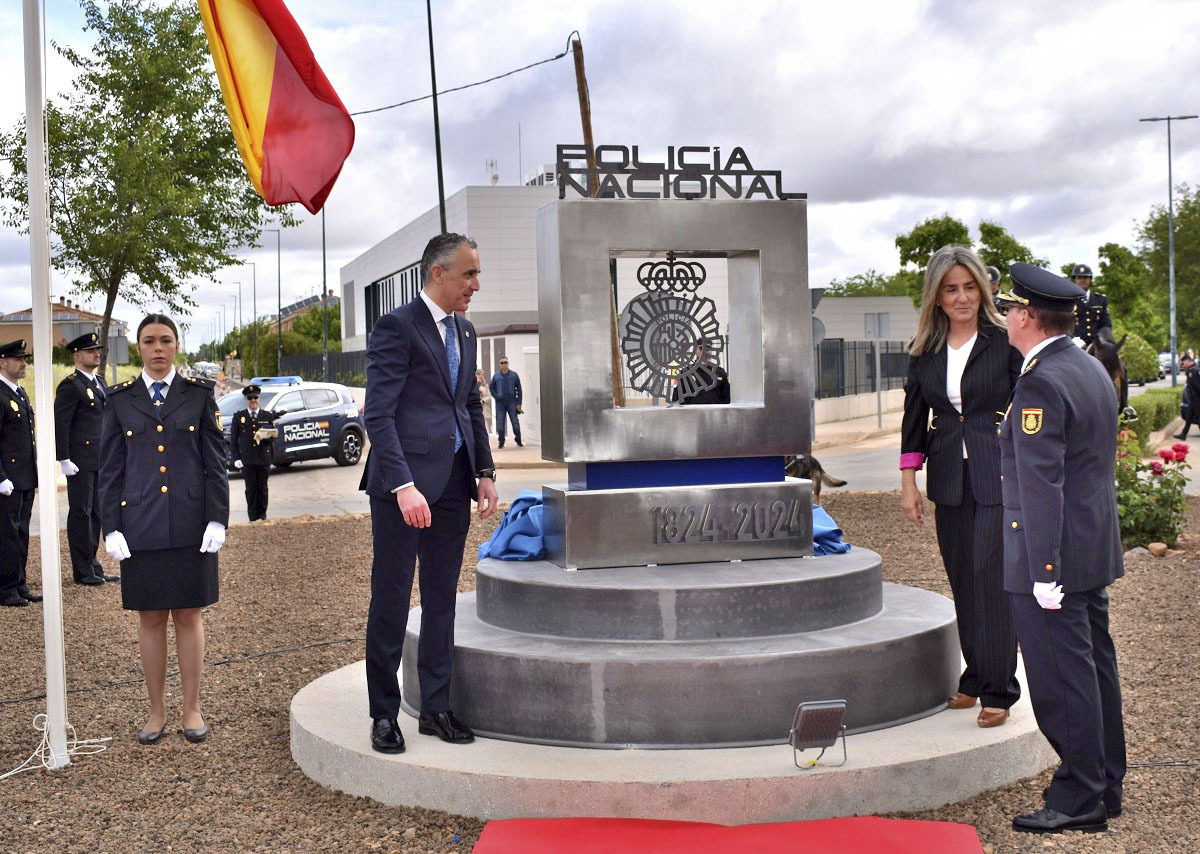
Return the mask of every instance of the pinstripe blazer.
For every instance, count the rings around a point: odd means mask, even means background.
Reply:
[[[996,429],[1008,404],[1022,361],[1019,351],[1010,346],[1005,331],[989,324],[981,323],[976,340],[965,366],[961,383],[962,413],[955,409],[947,395],[947,349],[945,345],[936,352],[927,351],[911,359],[906,384],[901,443],[901,467],[919,467],[924,462],[928,463],[926,486],[929,499],[938,504],[958,507],[962,501],[964,438],[968,454],[972,493],[976,502],[987,505],[1001,504],[1000,458]]]

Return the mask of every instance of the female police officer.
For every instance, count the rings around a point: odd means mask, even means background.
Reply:
[[[228,514],[228,484],[221,426],[210,381],[179,376],[173,366],[178,346],[177,326],[165,315],[152,314],[143,319],[137,331],[137,347],[145,369],[140,376],[112,388],[104,416],[100,486],[101,518],[107,553],[121,561],[123,608],[140,612],[139,644],[150,703],[150,718],[138,738],[144,745],[159,741],[165,729],[166,628],[169,615],[175,623],[178,662],[183,686],[183,733],[189,741],[202,741],[210,732],[200,713],[199,694],[204,645],[201,608],[218,601],[217,552],[224,543]]]

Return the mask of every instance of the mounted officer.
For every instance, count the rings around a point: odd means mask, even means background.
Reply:
[[[265,519],[268,501],[268,478],[273,459],[276,431],[274,425],[277,415],[259,407],[261,386],[251,384],[242,389],[248,407],[234,413],[231,434],[231,452],[234,466],[243,473],[249,522]]]
[[[1093,279],[1092,269],[1087,265],[1079,264],[1072,269],[1072,281],[1083,290],[1083,296],[1075,303],[1076,325],[1074,332],[1075,337],[1081,339],[1085,347],[1093,343],[1102,328],[1107,328],[1111,331],[1112,324],[1109,312],[1107,299],[1103,294],[1091,290]]]
[[[100,440],[108,390],[102,378],[96,372],[101,360],[101,344],[97,333],[85,333],[65,345],[73,356],[75,370],[61,381],[57,388],[54,402],[56,457],[67,480],[68,505],[67,532],[74,583],[92,586],[120,581],[120,576],[104,573],[96,556],[101,532],[98,477],[100,465]]]

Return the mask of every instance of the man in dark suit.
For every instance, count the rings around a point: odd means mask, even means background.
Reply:
[[[419,558],[422,614],[417,669],[420,685],[419,731],[456,744],[473,741],[473,732],[456,718],[449,706],[456,591],[473,498],[478,501],[482,519],[496,508],[495,474],[475,375],[477,342],[473,326],[462,315],[479,286],[480,261],[475,242],[460,234],[442,234],[428,242],[421,263],[424,290],[415,300],[380,317],[369,338],[364,422],[372,444],[361,484],[370,497],[374,546],[371,601],[367,620],[366,663],[373,749],[387,753],[403,752],[405,743],[396,721],[402,697],[397,677],[405,635],[414,569]]]
[[[233,465],[243,473],[249,522],[265,519],[268,501],[268,480],[275,444],[275,414],[258,407],[262,387],[252,384],[245,387],[242,392],[247,402],[247,408],[233,413],[231,439]]]
[[[1111,328],[1112,324],[1108,308],[1107,298],[1102,294],[1091,289],[1093,277],[1091,268],[1084,264],[1077,264],[1072,271],[1072,280],[1083,291],[1083,295],[1074,305],[1076,320],[1074,336],[1081,339],[1085,347],[1093,343],[1101,328]]]
[[[61,381],[57,388],[54,405],[55,421],[56,457],[67,480],[68,513],[67,532],[74,583],[92,586],[121,581],[118,575],[104,573],[96,556],[101,532],[98,479],[103,413],[107,398],[107,389],[101,377],[96,374],[101,360],[101,345],[98,334],[92,332],[80,336],[65,345],[73,354],[75,370]]]
[[[42,600],[42,596],[31,591],[26,583],[29,528],[37,480],[34,414],[27,395],[17,382],[26,375],[26,341],[18,340],[0,346],[0,606],[24,606]]]
[[[1080,289],[1057,275],[1025,264],[1012,265],[1013,291],[1000,297],[1005,304],[1010,342],[1026,357],[1000,432],[1005,519],[1005,584],[1023,656],[1033,707],[1040,728],[1062,760],[1045,795],[1045,809],[1013,819],[1014,830],[1048,834],[1068,830],[1100,831],[1107,829],[1107,818],[1120,814],[1126,753],[1115,651],[1108,629],[1108,585],[1124,574],[1114,479],[1118,406],[1113,385],[1099,362],[1074,346],[1070,339]]]

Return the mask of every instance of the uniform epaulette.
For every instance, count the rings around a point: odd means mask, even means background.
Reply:
[[[106,391],[110,396],[124,391],[133,386],[139,381],[140,377],[135,377],[131,379],[113,386]]]
[[[209,389],[215,388],[215,381],[202,377],[186,377],[186,381],[193,384]]]
[[[1031,372],[1038,362],[1038,358],[1034,358],[1022,372],[1021,371],[1020,378]]]

